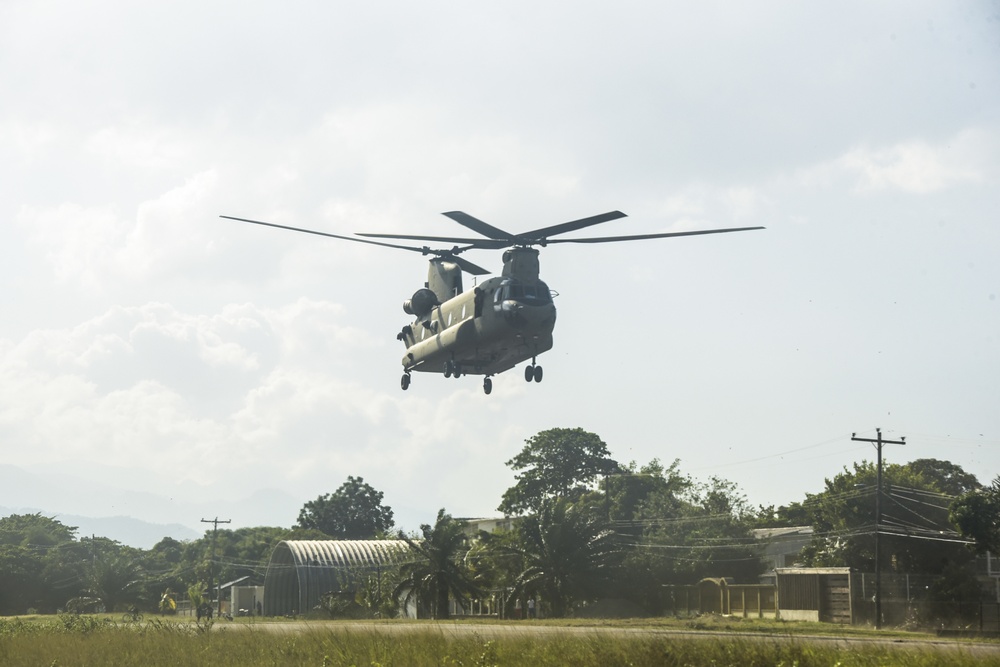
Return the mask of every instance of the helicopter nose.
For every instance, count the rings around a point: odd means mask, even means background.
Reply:
[[[542,306],[531,306],[515,302],[506,302],[504,306],[504,315],[508,323],[519,330],[534,332],[550,328],[554,323],[554,307],[550,304]]]

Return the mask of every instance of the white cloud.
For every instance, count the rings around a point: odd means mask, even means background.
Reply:
[[[161,125],[156,125],[136,120],[100,128],[85,140],[86,149],[101,162],[119,167],[146,169],[164,169],[177,166],[190,156],[192,150],[190,134]]]
[[[828,188],[846,180],[859,193],[895,190],[913,194],[928,194],[943,191],[964,184],[980,184],[996,178],[998,137],[994,133],[983,129],[969,129],[959,133],[947,141],[934,143],[924,140],[913,140],[882,147],[858,146],[835,159],[800,171],[797,177],[799,183],[807,186]]]
[[[332,434],[344,434],[362,424],[371,427],[399,411],[397,400],[361,384],[357,351],[372,347],[371,339],[346,322],[339,305],[301,300],[274,311],[248,305],[231,305],[210,316],[189,315],[164,304],[152,303],[137,307],[118,307],[70,329],[34,331],[17,343],[6,342],[0,350],[0,438],[23,446],[8,457],[13,463],[32,463],[54,455],[116,460],[123,465],[147,465],[174,477],[205,481],[206,469],[263,465],[276,475],[293,474],[302,464],[309,470],[309,454]],[[302,447],[300,455],[282,456],[289,443]],[[267,464],[280,455],[281,465]]]
[[[3,153],[10,159],[19,159],[28,161],[39,152],[51,147],[56,143],[59,134],[55,127],[49,122],[44,120],[33,120],[11,119],[0,120],[0,146],[4,147]]]
[[[58,283],[73,285],[81,290],[102,292],[113,291],[116,286],[161,277],[175,269],[205,258],[212,252],[212,236],[204,224],[206,200],[212,195],[218,178],[212,169],[195,175],[180,186],[168,191],[158,198],[139,204],[134,219],[110,205],[84,206],[74,203],[65,203],[46,208],[22,207],[17,219],[19,225],[29,230],[30,241],[41,247]]]
[[[105,278],[106,267],[114,265],[115,249],[126,233],[128,225],[111,206],[85,207],[78,204],[64,203],[57,206],[41,209],[23,206],[18,215],[18,223],[28,229],[31,241],[45,248],[45,255],[57,280],[63,283],[73,283],[84,289],[101,288]]]
[[[723,201],[730,216],[734,221],[753,217],[769,207],[771,202],[761,189],[749,186],[739,186],[726,189]]]

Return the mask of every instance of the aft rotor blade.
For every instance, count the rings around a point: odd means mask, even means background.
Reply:
[[[765,229],[765,227],[759,226],[754,227],[730,228],[664,233],[606,237],[563,239],[551,239],[546,242],[550,243],[602,243],[651,239],[725,233]]]
[[[491,240],[487,239],[462,238],[458,237],[431,236],[398,234],[376,233],[356,233],[356,236],[361,236],[369,238],[385,238],[405,240],[412,240],[442,242],[447,243],[470,244],[491,243]]]
[[[542,239],[547,239],[548,237],[619,219],[628,216],[618,210],[609,212],[585,218],[527,232],[518,235],[517,239],[529,239],[533,240]]]
[[[488,238],[495,240],[511,240],[515,238],[513,234],[497,228],[470,215],[461,211],[442,212],[442,214],[460,224]]]
[[[496,249],[516,245],[532,245],[540,241],[546,241],[548,237],[569,232],[621,218],[627,215],[619,211],[614,211],[514,235],[486,223],[460,211],[455,211],[442,214],[487,237],[487,239],[475,239],[460,237],[453,237],[365,233],[359,235],[367,237],[469,244],[482,249]]]
[[[440,242],[467,245],[463,248],[451,249],[453,253],[463,252],[470,249],[499,249],[508,247],[516,243],[512,240],[502,239],[498,240],[455,237],[387,234],[381,233],[356,233],[356,235],[372,238],[386,238],[406,240],[414,240]]]
[[[473,275],[489,275],[491,272],[469,261],[455,255],[446,255],[441,258],[454,263],[466,272]]]
[[[419,252],[422,254],[428,254],[432,252],[427,248],[400,245],[362,239],[295,227],[260,221],[224,215],[219,215],[222,218],[254,224],[299,232],[356,242]]]

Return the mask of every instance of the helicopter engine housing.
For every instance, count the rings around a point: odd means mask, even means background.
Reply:
[[[430,314],[434,307],[440,305],[437,296],[431,289],[425,288],[421,288],[414,293],[411,299],[405,300],[403,304],[403,309],[405,313],[421,318],[425,317]]]

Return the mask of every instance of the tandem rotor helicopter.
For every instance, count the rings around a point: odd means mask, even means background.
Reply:
[[[535,247],[558,243],[606,243],[758,230],[764,227],[748,227],[588,238],[552,238],[559,235],[625,217],[625,213],[614,211],[517,234],[502,230],[461,211],[453,211],[442,214],[483,238],[390,234],[358,233],[353,237],[224,215],[219,217],[233,220],[344,240],[417,252],[430,256],[427,280],[403,305],[404,312],[416,318],[395,336],[407,347],[401,363],[404,371],[400,383],[403,390],[410,388],[412,372],[442,373],[446,377],[483,374],[483,391],[489,395],[492,390],[492,377],[528,360],[523,372],[526,381],[542,382],[543,371],[536,357],[552,348],[556,311],[553,301],[554,292],[539,277],[539,252]],[[463,289],[462,271],[476,276],[489,275],[489,271],[459,256],[472,249],[504,250],[502,274],[477,284],[470,292]],[[450,249],[437,249],[370,240],[374,238],[453,244]]]

